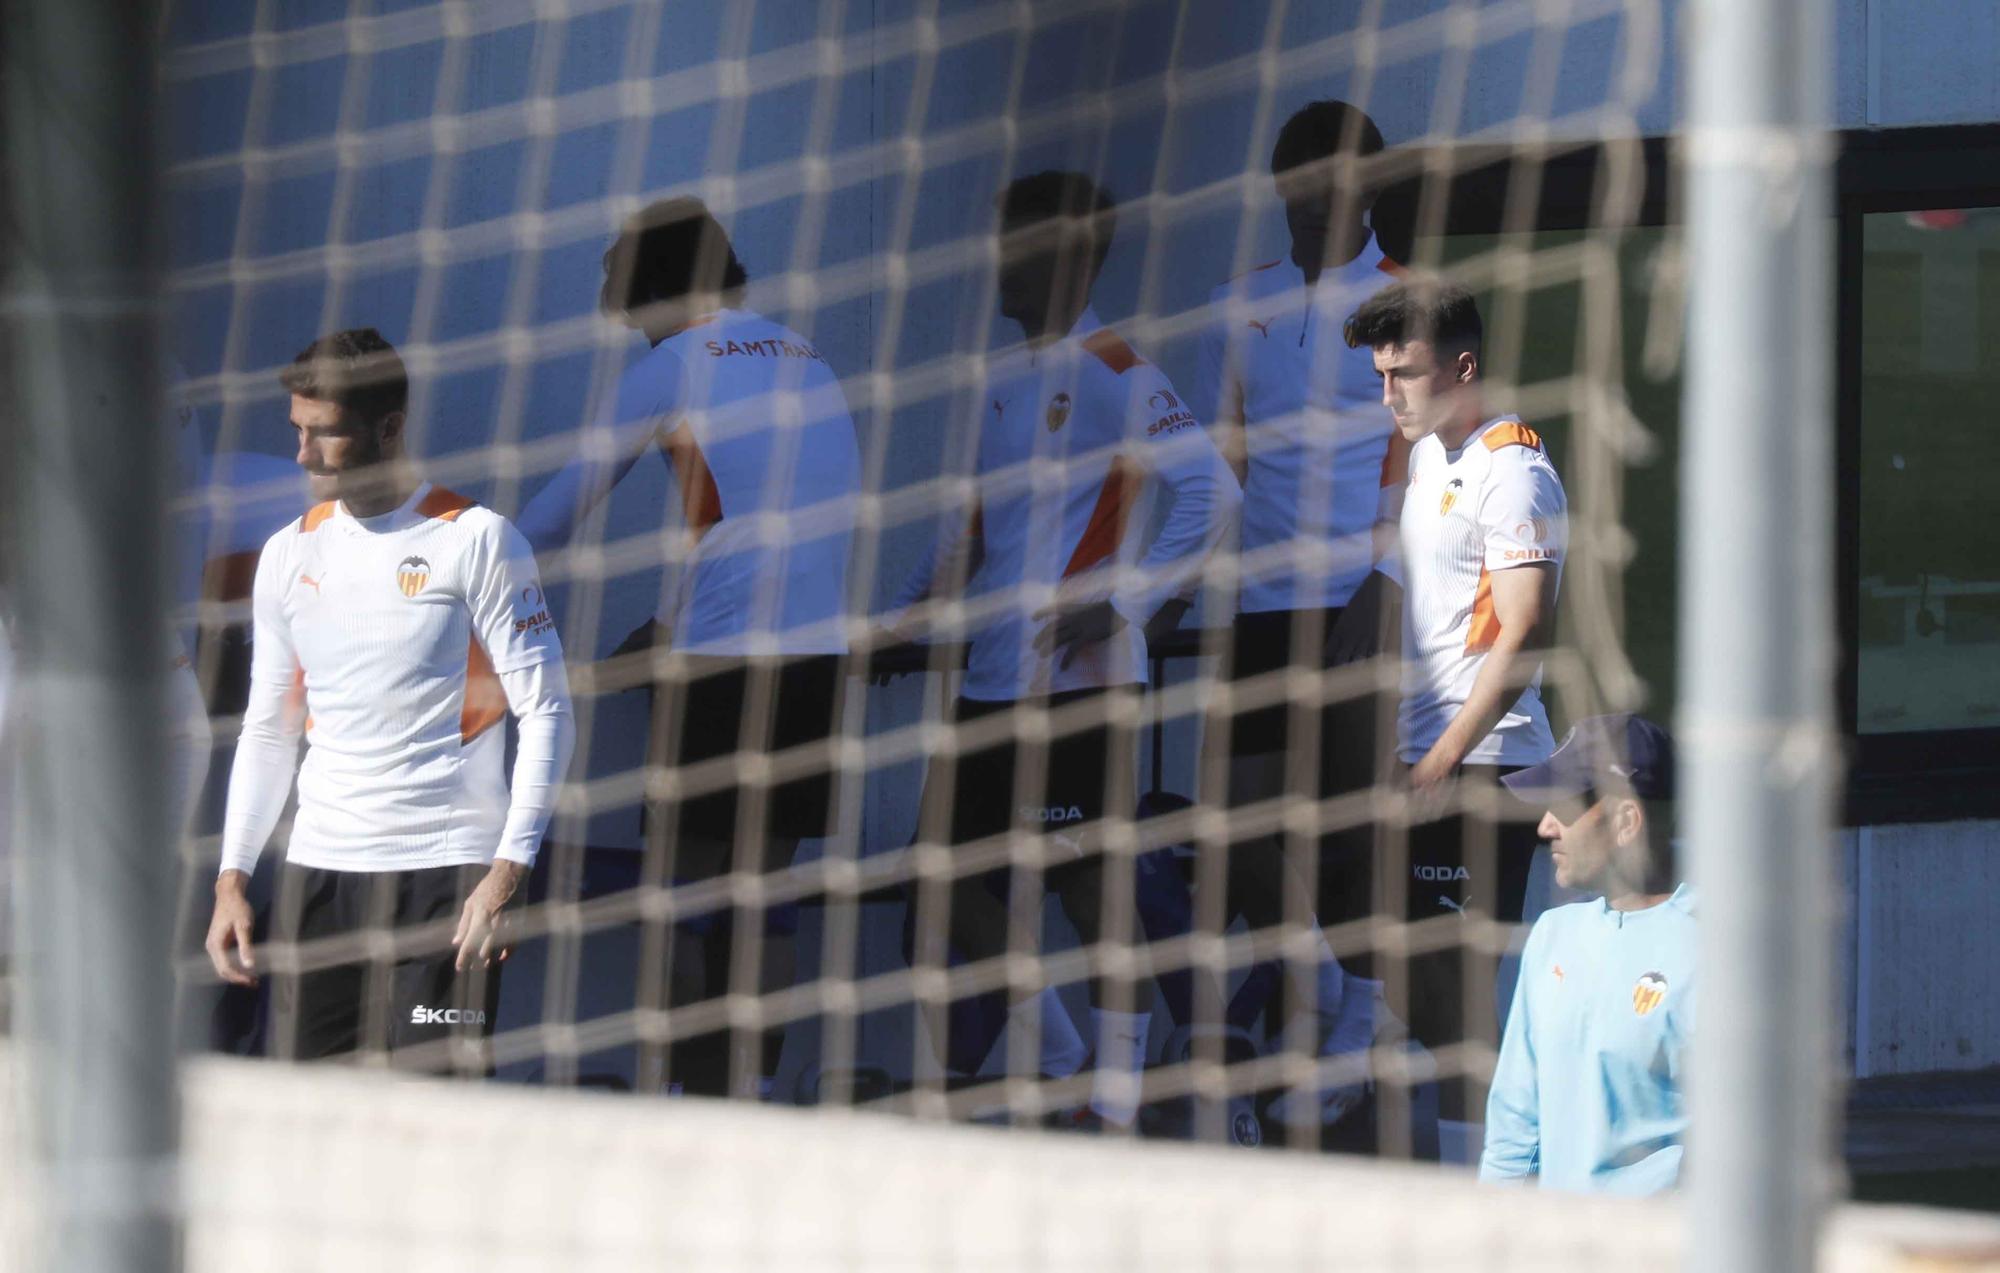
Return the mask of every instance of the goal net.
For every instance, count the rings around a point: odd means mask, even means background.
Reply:
[[[1681,295],[1663,139],[1675,119],[1673,6],[1657,0],[1332,4],[1193,0],[701,2],[169,3],[162,26],[171,426],[183,450],[178,611],[214,728],[183,851],[179,1026],[192,1050],[302,1056],[301,983],[349,969],[361,1067],[458,1072],[459,1082],[207,1062],[191,1071],[191,1241],[204,1251],[420,1252],[443,1268],[470,1242],[503,1266],[687,1250],[705,1267],[1582,1267],[1677,1260],[1676,1212],[1484,1194],[1414,1166],[1267,1153],[1274,1147],[1467,1166],[1477,1161],[1501,1035],[1534,916],[1566,900],[1527,803],[1496,776],[1545,757],[1574,720],[1672,704]],[[535,556],[528,624],[553,623],[566,661],[577,743],[548,833],[510,912],[514,952],[468,996],[414,1007],[478,1026],[403,1045],[396,970],[447,951],[457,910],[392,920],[387,901],[338,935],[298,937],[303,888],[278,870],[305,819],[280,826],[251,881],[261,986],[220,985],[204,953],[233,748],[251,688],[252,584],[265,541],[308,507],[282,371],[315,338],[366,327],[392,344],[407,372],[406,447],[425,479],[512,519]],[[1451,283],[1475,308],[1476,452],[1554,473],[1485,548],[1547,583],[1536,641],[1511,662],[1491,738],[1464,740],[1439,782],[1422,768],[1502,630],[1486,569],[1454,577],[1438,530],[1400,536],[1407,499],[1449,528],[1492,491],[1410,466],[1402,433],[1424,415],[1349,320],[1388,288],[1434,303]],[[433,1171],[561,1200],[524,1218],[434,1186]],[[389,581],[413,599],[436,574],[428,561]]]

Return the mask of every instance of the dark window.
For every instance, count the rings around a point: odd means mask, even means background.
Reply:
[[[2000,326],[2000,207],[1871,212],[1862,216],[1860,274],[1859,524],[1856,647],[1857,686],[1856,727],[1862,735],[2000,727]]]

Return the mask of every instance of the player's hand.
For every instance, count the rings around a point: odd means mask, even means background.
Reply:
[[[1456,764],[1433,750],[1409,770],[1405,780],[1410,803],[1409,816],[1412,823],[1433,822],[1444,816],[1454,791]]]
[[[1058,667],[1067,669],[1083,645],[1107,640],[1126,626],[1126,620],[1109,602],[1101,600],[1087,603],[1057,603],[1036,612],[1033,617],[1037,621],[1048,620],[1034,639],[1035,649],[1044,657],[1052,657],[1057,648],[1064,650]]]
[[[1399,628],[1402,588],[1380,571],[1371,571],[1348,602],[1328,635],[1324,650],[1324,662],[1327,667],[1340,667],[1372,658],[1394,646],[1390,638]]]
[[[527,868],[518,863],[499,858],[465,901],[452,943],[458,949],[454,967],[460,972],[475,966],[483,968],[505,960],[511,951],[505,907],[527,874]]]
[[[240,870],[226,870],[219,875],[215,887],[215,904],[204,946],[218,977],[227,984],[249,987],[257,985],[252,938],[254,915],[246,894],[249,876]]]

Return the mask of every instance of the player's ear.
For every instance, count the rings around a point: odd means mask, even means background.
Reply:
[[[1646,817],[1643,806],[1636,800],[1621,798],[1614,802],[1613,829],[1616,842],[1623,847],[1643,842],[1647,834]]]
[[[1479,373],[1478,355],[1470,350],[1459,353],[1455,368],[1455,379],[1458,384],[1465,385],[1470,384],[1477,380]]]
[[[392,444],[400,445],[403,437],[406,420],[406,413],[400,409],[387,414],[378,421],[377,426],[380,441],[385,445]]]

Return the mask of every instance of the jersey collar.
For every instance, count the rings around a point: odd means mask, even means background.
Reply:
[[[364,519],[356,517],[348,510],[344,502],[336,502],[334,520],[351,533],[360,532],[379,533],[400,528],[410,520],[421,501],[432,491],[433,483],[422,479],[402,504],[389,512]]]
[[[1645,922],[1646,918],[1672,910],[1690,916],[1696,914],[1695,893],[1689,884],[1682,881],[1664,901],[1655,906],[1635,911],[1622,911],[1612,908],[1607,897],[1599,897],[1596,902],[1597,913],[1607,922],[1618,928],[1634,922]]]
[[[1039,349],[1026,347],[1028,366],[1039,367],[1045,358],[1066,357],[1071,355],[1080,347],[1082,342],[1104,326],[1092,306],[1087,305],[1071,328],[1063,337]]]

